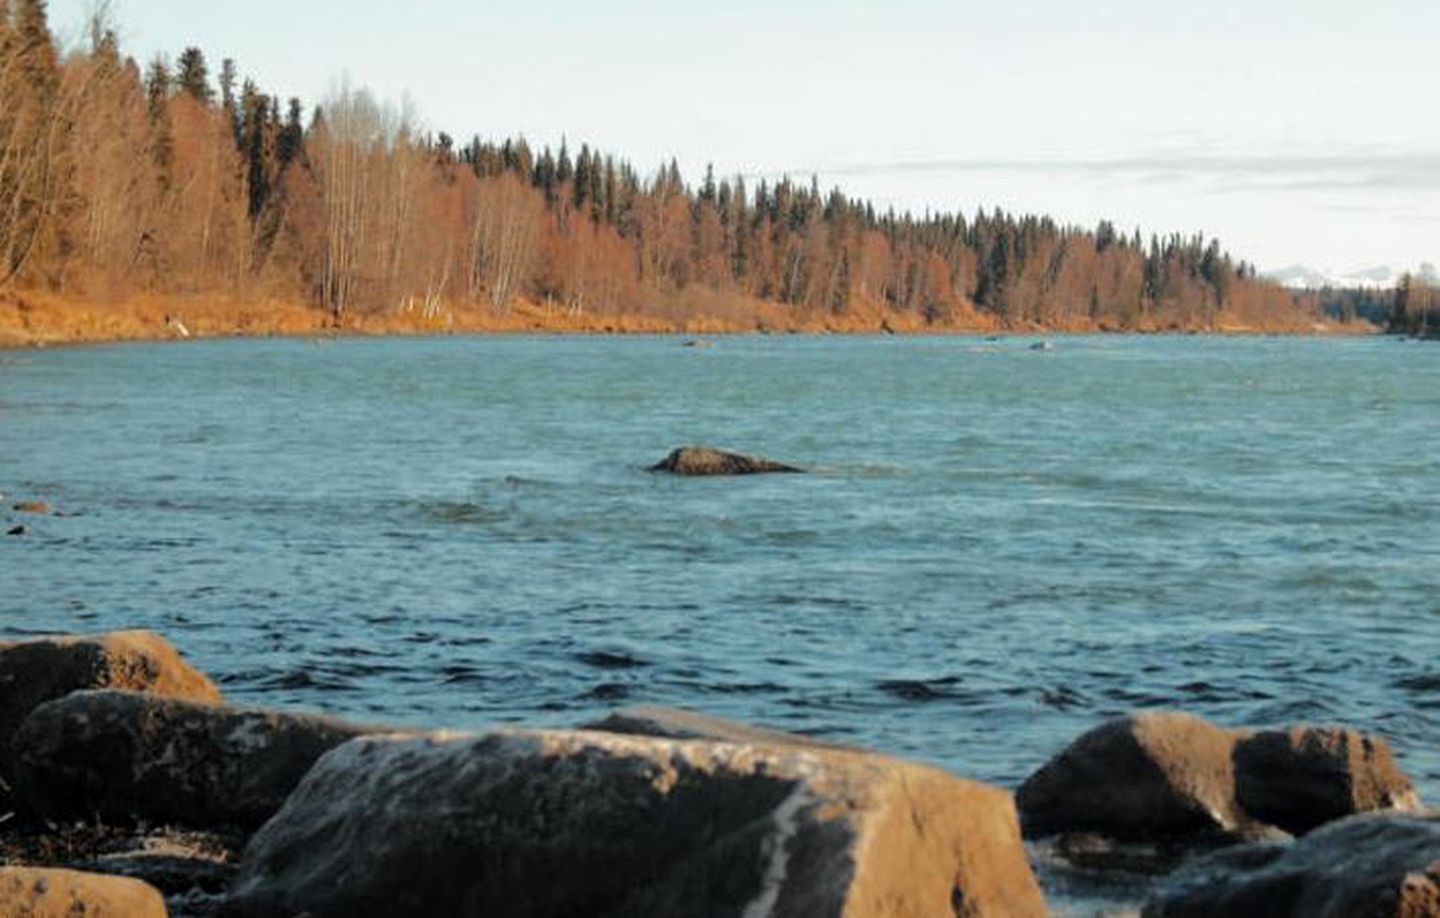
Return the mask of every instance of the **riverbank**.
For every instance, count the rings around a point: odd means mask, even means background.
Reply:
[[[1344,727],[1229,730],[1181,712],[1144,711],[1106,720],[1042,764],[1015,792],[878,752],[673,709],[632,708],[563,729],[503,728],[482,733],[433,732],[228,704],[213,681],[153,632],[131,631],[0,643],[0,772],[6,816],[0,832],[0,914],[100,914],[201,916],[511,914],[756,914],[895,918],[1108,913],[1113,906],[1159,918],[1231,914],[1377,914],[1440,915],[1440,818],[1426,811],[1381,737]]]
[[[1213,326],[1153,325],[1117,328],[1081,320],[1056,327],[1031,324],[1006,325],[972,311],[945,321],[926,323],[913,313],[898,313],[876,306],[854,308],[841,315],[799,312],[781,303],[719,297],[667,315],[636,312],[609,314],[573,310],[551,304],[520,301],[502,313],[485,307],[411,304],[380,312],[352,312],[337,320],[325,310],[284,300],[244,301],[221,297],[140,297],[104,302],[28,292],[0,296],[0,349],[114,342],[183,340],[188,338],[541,334],[678,334],[682,335],[777,334],[1051,334],[1111,332],[1166,333],[1340,335],[1371,334],[1378,330],[1366,323],[1342,324],[1316,321],[1260,323],[1222,314]]]

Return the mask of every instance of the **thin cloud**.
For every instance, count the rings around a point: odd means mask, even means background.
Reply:
[[[830,178],[866,176],[949,175],[1000,173],[1054,176],[1151,184],[1205,183],[1226,191],[1341,191],[1408,192],[1440,190],[1440,153],[1420,153],[1216,156],[1191,153],[1110,158],[961,158],[842,164],[787,173],[793,175],[819,174]]]

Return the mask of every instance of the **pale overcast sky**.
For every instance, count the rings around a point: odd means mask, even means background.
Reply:
[[[1089,225],[1106,216],[1124,227],[1215,234],[1234,252],[1268,269],[1298,263],[1344,271],[1380,264],[1408,267],[1440,259],[1440,5],[1436,0],[1136,0],[943,2],[939,0],[732,0],[700,3],[683,0],[410,0],[112,0],[127,52],[141,58],[199,45],[213,65],[230,56],[268,92],[317,102],[341,73],[393,100],[409,93],[428,127],[464,138],[523,134],[538,146],[567,136],[625,156],[645,171],[674,154],[692,182],[710,161],[723,174],[819,176],[822,184],[914,211],[1004,207]],[[93,0],[51,0],[52,21],[63,36],[76,37]]]

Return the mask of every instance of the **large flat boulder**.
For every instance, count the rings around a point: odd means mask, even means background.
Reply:
[[[171,644],[149,631],[127,631],[89,636],[59,636],[19,642],[0,642],[0,777],[8,781],[13,775],[9,741],[17,728],[36,706],[79,690],[113,688],[130,690],[212,704],[221,702],[220,692],[211,680],[185,662]]]
[[[692,446],[675,449],[663,460],[650,468],[651,471],[664,472],[685,476],[726,476],[768,473],[802,473],[804,469],[760,457],[750,456],[699,446]]]
[[[712,915],[827,916],[1044,915],[1046,908],[1026,858],[1011,797],[1002,790],[952,777],[936,769],[869,754],[794,746],[674,740],[590,732],[510,730],[487,735],[437,734],[416,738],[366,737],[343,745],[320,759],[279,813],[252,838],[231,895],[229,915],[461,915],[555,916]]]
[[[1111,720],[1084,734],[1024,782],[1016,797],[1027,836],[1073,831],[1097,832],[1117,838],[1146,838],[1158,836],[1226,835],[1241,831],[1247,819],[1236,803],[1232,759],[1236,735],[1187,713],[1154,711],[1138,713]]]
[[[1252,816],[1298,835],[1324,824],[1357,813],[1385,810],[1414,810],[1420,805],[1412,781],[1400,771],[1385,740],[1349,728],[1299,726],[1283,730],[1260,731],[1237,741],[1234,757],[1238,803]]]
[[[1244,846],[1200,860],[1173,875],[1144,908],[1144,918],[1245,918],[1251,916],[1300,916],[1307,918],[1429,918],[1440,915],[1440,816],[1367,815],[1349,818],[1317,830],[1290,845]]]
[[[255,828],[274,814],[316,760],[328,750],[355,737],[380,730],[316,716],[224,707],[133,692],[106,690],[74,693],[36,708],[14,736],[17,799],[29,809],[51,819],[99,817],[122,825],[140,821],[204,828],[227,825]]]
[[[138,880],[66,870],[29,868],[8,866],[0,868],[0,914],[12,918],[165,918],[167,911],[163,897],[156,889]]]

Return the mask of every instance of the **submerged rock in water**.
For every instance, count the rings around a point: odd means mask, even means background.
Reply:
[[[1235,916],[1294,915],[1309,918],[1353,918],[1357,916],[1416,918],[1440,915],[1440,816],[1357,816],[1327,826],[1289,845],[1244,846],[1204,858],[1182,869],[1164,883],[1142,912],[1146,918],[1231,918]]]
[[[1297,726],[1283,731],[1264,731],[1239,739],[1234,755],[1238,803],[1253,817],[1300,835],[1324,824],[1353,814],[1382,810],[1414,810],[1420,805],[1412,782],[1398,769],[1386,741],[1349,728]]]
[[[319,756],[355,736],[382,731],[323,717],[221,707],[124,691],[78,692],[36,708],[14,736],[17,799],[27,807],[50,819],[98,817],[122,824],[144,821],[206,828],[225,824],[255,828],[275,813]]]
[[[228,906],[231,914],[246,916],[307,913],[315,916],[472,914],[625,916],[686,914],[808,916],[1044,915],[1046,909],[1025,855],[1011,798],[1001,790],[954,778],[936,769],[863,753],[779,745],[689,742],[588,732],[515,730],[482,736],[442,734],[414,738],[370,737],[350,742],[323,756],[282,809],[250,842]]]
[[[706,740],[736,743],[760,743],[776,745],[793,745],[835,748],[846,748],[809,737],[750,725],[681,709],[656,706],[635,706],[617,710],[601,720],[585,724],[581,729],[630,735],[687,740]]]
[[[803,473],[803,469],[766,459],[727,452],[705,447],[692,446],[674,450],[663,460],[650,468],[651,471],[659,471],[688,476],[716,476],[770,473]]]
[[[1158,836],[1231,834],[1239,831],[1246,819],[1236,804],[1232,755],[1236,740],[1230,732],[1191,715],[1175,712],[1142,712],[1107,722],[1084,734],[1023,783],[1016,797],[1027,836],[1069,831],[1093,831],[1120,838],[1141,838]]]
[[[135,879],[65,870],[7,866],[0,868],[0,915],[24,918],[165,918],[167,911],[163,897],[157,889]]]
[[[218,703],[222,696],[212,680],[188,665],[168,642],[152,632],[128,631],[91,636],[67,636],[0,644],[0,778],[9,780],[13,774],[10,737],[35,707],[78,690],[112,688],[138,691],[160,696],[181,698],[203,703]]]

